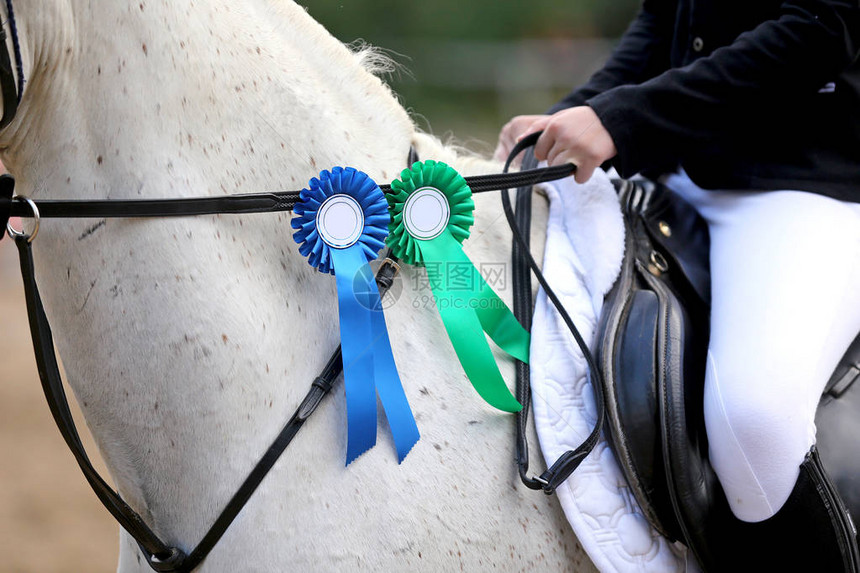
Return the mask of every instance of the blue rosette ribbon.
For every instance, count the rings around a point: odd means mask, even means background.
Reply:
[[[293,236],[299,246],[300,253],[308,258],[310,264],[321,272],[333,274],[336,280],[348,426],[347,465],[375,445],[377,422],[377,393],[386,415],[393,437],[399,461],[403,460],[420,437],[419,432],[400,380],[392,352],[377,285],[368,264],[384,246],[390,220],[387,200],[378,185],[366,174],[353,168],[334,167],[330,171],[324,170],[301,191],[300,202],[294,206],[291,225],[296,231]]]

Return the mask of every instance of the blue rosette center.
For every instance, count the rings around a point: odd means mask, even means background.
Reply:
[[[315,217],[317,229],[321,239],[330,247],[339,248],[348,248],[357,242],[362,235],[364,224],[364,214],[357,201],[348,195],[342,193],[327,198],[320,207]]]

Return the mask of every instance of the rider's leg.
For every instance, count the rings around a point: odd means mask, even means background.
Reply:
[[[799,477],[800,466],[815,441],[814,415],[824,386],[850,343],[860,331],[860,204],[845,203],[813,194],[793,191],[763,192],[714,192],[697,189],[684,175],[671,177],[666,183],[693,203],[708,221],[711,237],[712,319],[705,392],[705,415],[712,463],[735,515],[745,521],[761,521],[774,515],[788,499]]]
[[[784,570],[857,571],[860,565],[854,528],[812,448],[815,442],[815,414],[822,391],[834,368],[860,330],[860,204],[844,203],[808,193],[789,191],[746,193],[702,191],[682,174],[669,178],[666,184],[695,205],[708,222],[711,238],[712,312],[704,406],[710,458],[733,512],[742,521],[725,531],[731,550],[723,557],[733,570]]]

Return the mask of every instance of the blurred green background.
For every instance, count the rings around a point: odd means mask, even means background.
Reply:
[[[445,139],[453,135],[457,141],[477,151],[492,151],[499,128],[514,114],[541,113],[582,82],[602,64],[638,9],[639,0],[544,0],[518,1],[490,0],[431,0],[420,2],[387,0],[367,1],[345,0],[299,0],[314,18],[344,43],[363,42],[382,49],[400,65],[400,69],[385,78],[421,128]]]

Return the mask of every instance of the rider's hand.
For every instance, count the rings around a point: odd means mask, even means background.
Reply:
[[[494,153],[494,159],[501,161],[505,161],[514,146],[526,130],[538,120],[549,117],[545,115],[523,115],[512,118],[500,131],[497,147]],[[516,164],[520,161],[522,156],[521,155],[513,162]]]
[[[613,139],[593,110],[587,106],[579,106],[560,111],[550,116],[540,116],[518,136],[522,138],[537,131],[543,131],[534,148],[534,155],[539,160],[546,160],[550,166],[572,163],[578,167],[574,179],[579,183],[583,183],[590,179],[595,169],[607,160],[615,156],[617,152]]]

